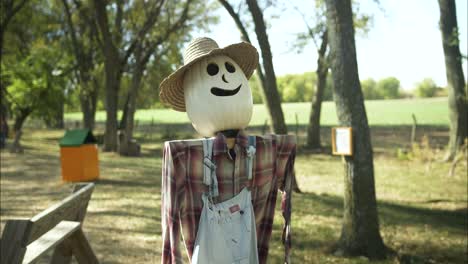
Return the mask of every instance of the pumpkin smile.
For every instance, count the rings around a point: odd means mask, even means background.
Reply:
[[[223,89],[216,87],[211,88],[211,93],[216,96],[232,96],[238,93],[242,85],[241,83],[237,88],[233,90],[229,90]]]

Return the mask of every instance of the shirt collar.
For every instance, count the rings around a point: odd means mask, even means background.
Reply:
[[[213,144],[213,155],[217,156],[216,155],[228,152],[228,148],[226,142],[226,138],[224,134],[220,132],[218,132],[215,136]],[[248,146],[248,137],[245,133],[244,130],[239,130],[239,131],[236,137],[235,144],[238,145],[245,151]]]

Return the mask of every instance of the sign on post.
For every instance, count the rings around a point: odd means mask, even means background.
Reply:
[[[337,128],[332,128],[332,151],[333,155],[338,155],[353,156],[352,128],[350,127],[335,127]]]

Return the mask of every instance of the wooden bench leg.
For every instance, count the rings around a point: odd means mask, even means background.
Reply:
[[[22,263],[26,250],[25,236],[29,235],[30,220],[8,220],[5,225],[3,232],[1,243],[0,264],[18,264]]]
[[[73,255],[80,264],[98,264],[99,262],[85,236],[81,229],[79,229],[71,236],[67,239],[67,243],[70,245],[72,252]]]
[[[54,252],[51,260],[51,264],[67,264],[71,263],[72,253],[71,247],[70,246],[67,240],[59,244],[54,250]]]

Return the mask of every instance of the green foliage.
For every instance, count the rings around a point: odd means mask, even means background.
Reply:
[[[402,148],[397,148],[397,158],[400,160],[408,160],[417,161],[425,163],[430,166],[431,162],[435,161],[435,157],[437,156],[438,150],[434,150],[430,145],[430,141],[428,136],[424,135],[419,143],[417,142],[413,143],[410,149]]]
[[[65,101],[65,93],[68,93],[69,82],[68,75],[73,66],[68,53],[62,50],[63,44],[62,40],[63,33],[60,28],[61,17],[59,13],[53,11],[53,3],[41,0],[28,2],[17,14],[6,29],[4,47],[5,54],[2,58],[2,82],[6,89],[6,97],[11,114],[15,117],[29,113],[44,120],[49,124],[54,124],[53,120],[63,113],[63,105]]]
[[[250,78],[249,83],[249,85],[251,89],[252,93],[253,101],[254,104],[261,104],[263,103],[262,94],[263,91],[262,90],[260,81],[257,75],[255,74]]]
[[[293,50],[299,53],[308,45],[311,39],[317,50],[319,49],[322,36],[326,29],[326,13],[325,2],[322,0],[311,1],[311,8],[307,10],[299,10],[299,8],[290,3],[297,13],[302,16],[304,22],[307,28],[307,32],[300,32],[296,33],[296,38],[291,45]],[[366,36],[373,24],[373,14],[363,13],[360,9],[360,3],[357,1],[352,1],[353,13],[353,19],[354,27],[357,33],[363,36]]]
[[[399,91],[400,87],[400,83],[398,79],[394,77],[388,77],[378,81],[376,86],[377,90],[380,95],[382,99],[396,99],[400,97]]]
[[[437,87],[436,83],[430,78],[425,78],[420,82],[416,85],[415,94],[418,97],[424,98],[427,97],[432,97],[436,96],[437,92],[441,90],[441,88]]]
[[[317,81],[315,72],[306,72],[302,74],[289,74],[277,77],[278,91],[283,102],[311,102],[316,86]],[[262,103],[262,90],[257,75],[253,75],[249,81],[252,92],[254,104],[258,104]],[[332,100],[332,81],[329,73],[327,77],[327,83],[323,95],[323,100],[328,101]]]
[[[377,90],[377,83],[374,79],[371,78],[361,81],[361,87],[365,100],[370,100],[381,99],[379,92]]]
[[[164,4],[158,19],[154,27],[148,32],[146,41],[142,41],[142,45],[146,51],[150,51],[151,55],[142,78],[137,99],[137,105],[141,108],[162,107],[159,98],[159,83],[179,66],[183,64],[182,52],[188,42],[192,40],[193,34],[202,31],[209,31],[209,26],[218,23],[218,19],[213,10],[218,7],[217,2],[208,3],[202,0],[196,0],[192,1],[188,10],[187,21],[176,30],[170,33],[165,41],[151,49],[151,45],[157,40],[163,38],[169,31],[169,27],[172,27],[176,19],[179,19],[187,1],[183,0],[176,1],[168,1]],[[141,29],[143,23],[146,17],[142,15],[147,7],[147,1],[133,1],[128,7],[128,18],[123,20],[128,25],[127,34],[136,36]],[[129,65],[130,70],[122,79],[119,104],[121,107],[125,102],[132,77],[132,69],[134,66],[134,62],[130,60]]]
[[[38,41],[32,46],[30,54],[23,59],[14,64],[9,66],[4,72],[6,78],[9,84],[7,87],[7,97],[10,103],[11,110],[14,115],[23,109],[29,109],[33,111],[34,115],[47,120],[55,116],[64,100],[64,89],[67,83],[63,75],[65,65],[63,65],[64,59],[59,53],[58,49],[48,46],[43,41]]]
[[[315,73],[310,72],[302,74],[288,74],[277,78],[278,89],[283,102],[303,102],[310,101],[312,97],[313,92],[316,85],[316,78]]]

